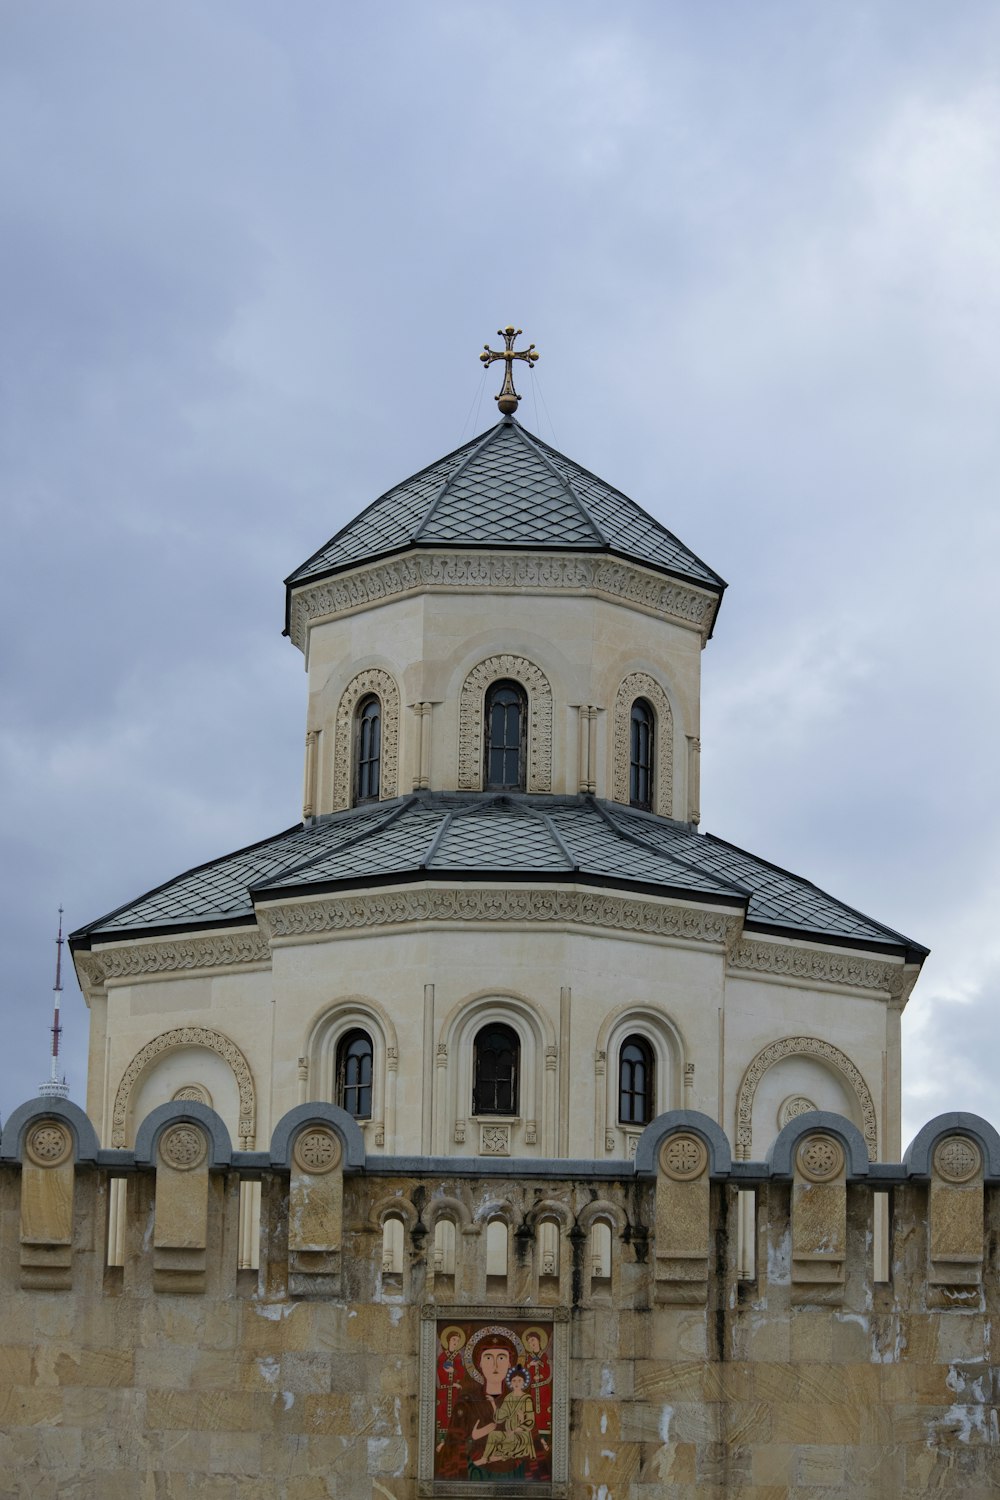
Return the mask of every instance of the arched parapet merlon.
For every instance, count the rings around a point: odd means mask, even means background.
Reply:
[[[943,1138],[955,1135],[966,1135],[977,1143],[982,1154],[984,1181],[1000,1181],[1000,1134],[989,1122],[970,1112],[952,1111],[938,1115],[923,1126],[903,1155],[903,1166],[908,1177],[929,1178],[932,1172],[932,1161],[934,1150]]]
[[[715,1179],[729,1176],[732,1163],[732,1154],[729,1141],[722,1129],[712,1118],[700,1111],[683,1109],[665,1111],[648,1125],[639,1139],[635,1159],[636,1174],[653,1175],[657,1170],[657,1161],[660,1148],[664,1140],[677,1132],[693,1133],[702,1139],[709,1153],[709,1175]]]
[[[738,1159],[749,1159],[752,1151],[752,1125],[754,1102],[760,1081],[771,1066],[784,1059],[796,1055],[816,1058],[839,1072],[847,1082],[857,1099],[863,1124],[862,1131],[869,1160],[876,1160],[878,1139],[876,1110],[870,1089],[860,1071],[847,1055],[831,1043],[819,1038],[807,1036],[790,1036],[775,1040],[760,1050],[748,1065],[740,1085],[736,1110],[736,1147]]]
[[[351,807],[353,774],[355,713],[361,700],[371,694],[380,699],[382,714],[379,801],[390,800],[398,794],[398,749],[400,722],[400,694],[395,680],[387,670],[371,667],[355,675],[346,686],[338,704],[335,729],[333,780],[333,811]]]
[[[240,1102],[238,1131],[241,1149],[253,1150],[256,1132],[256,1105],[253,1078],[248,1062],[241,1050],[230,1038],[215,1030],[199,1026],[183,1026],[160,1034],[137,1052],[123,1074],[117,1090],[112,1117],[112,1146],[118,1148],[126,1146],[126,1131],[130,1101],[135,1085],[145,1071],[161,1054],[183,1047],[203,1047],[217,1054],[230,1066],[237,1084]]]
[[[612,1226],[619,1237],[623,1236],[627,1227],[627,1218],[622,1208],[609,1200],[598,1198],[585,1205],[581,1210],[577,1218],[577,1225],[584,1233],[588,1233],[596,1221],[604,1221]]]
[[[449,1196],[439,1196],[433,1198],[424,1206],[423,1217],[429,1231],[433,1230],[438,1222],[442,1220],[453,1223],[457,1231],[463,1234],[469,1233],[474,1228],[470,1208],[458,1198]]]
[[[844,1116],[830,1111],[813,1110],[795,1117],[784,1126],[769,1149],[766,1159],[773,1177],[789,1178],[793,1175],[795,1155],[800,1141],[804,1138],[819,1133],[835,1136],[845,1149],[848,1179],[867,1178],[869,1171],[869,1155],[866,1142],[856,1125]]]
[[[385,1196],[373,1204],[368,1217],[367,1229],[376,1233],[383,1232],[386,1220],[392,1218],[400,1218],[408,1231],[413,1231],[419,1221],[419,1215],[413,1203],[400,1193]]]
[[[468,672],[461,689],[459,704],[459,749],[458,786],[460,790],[481,790],[483,781],[484,707],[486,692],[491,683],[504,679],[514,679],[524,689],[528,699],[527,768],[526,788],[528,792],[550,792],[552,787],[553,743],[553,695],[549,679],[539,667],[525,657],[501,653],[482,660]]]
[[[232,1157],[231,1139],[225,1123],[215,1110],[204,1104],[193,1100],[169,1101],[156,1107],[143,1119],[136,1133],[134,1156],[136,1167],[155,1167],[158,1142],[165,1129],[174,1123],[191,1123],[200,1126],[209,1138],[209,1166],[216,1168],[224,1168],[230,1165]]]
[[[22,1104],[12,1111],[3,1127],[0,1143],[0,1161],[21,1161],[27,1131],[35,1121],[43,1119],[57,1119],[68,1127],[74,1139],[74,1153],[77,1163],[95,1163],[100,1149],[97,1135],[89,1118],[81,1108],[69,1100],[40,1096]]]
[[[354,1117],[336,1104],[314,1101],[297,1105],[285,1113],[278,1121],[272,1134],[270,1145],[271,1166],[275,1168],[290,1170],[292,1149],[296,1136],[309,1125],[326,1124],[338,1134],[342,1144],[345,1169],[360,1170],[365,1166],[365,1152],[363,1135]]]

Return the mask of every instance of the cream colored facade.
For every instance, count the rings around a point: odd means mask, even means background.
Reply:
[[[901,955],[749,929],[731,904],[566,881],[512,879],[493,869],[474,881],[425,878],[255,902],[253,919],[227,927],[98,941],[75,956],[92,1015],[88,1111],[105,1145],[131,1146],[138,1122],[154,1107],[185,1093],[211,1103],[244,1148],[263,1142],[286,1110],[309,1099],[336,1102],[336,1043],[352,1027],[368,1031],[374,1046],[373,1114],[362,1123],[367,1153],[615,1159],[632,1155],[642,1127],[621,1125],[616,1107],[620,1043],[630,1034],[645,1037],[655,1057],[655,1112],[690,1107],[715,1118],[742,1157],[761,1159],[787,1118],[811,1105],[845,1115],[861,1130],[872,1158],[899,1154],[899,1018],[918,969]],[[290,632],[308,667],[304,818],[313,823],[352,805],[355,709],[366,694],[376,693],[382,706],[381,797],[388,803],[415,790],[478,792],[483,784],[483,692],[498,678],[520,681],[528,698],[527,793],[628,801],[628,712],[637,694],[652,705],[656,719],[655,814],[694,826],[699,820],[700,662],[717,606],[712,593],[625,561],[471,548],[448,552],[420,549],[292,590]],[[471,1074],[475,1033],[494,1018],[510,1024],[521,1042],[517,1115],[496,1120],[473,1114]]]

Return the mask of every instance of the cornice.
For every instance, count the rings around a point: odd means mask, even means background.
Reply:
[[[258,930],[246,928],[188,938],[125,943],[75,955],[76,967],[82,983],[95,988],[114,980],[137,978],[157,974],[226,967],[240,967],[270,964],[270,950],[267,940]]]
[[[718,600],[714,594],[617,559],[584,555],[441,552],[411,552],[344,574],[299,586],[292,593],[289,630],[293,643],[304,651],[309,627],[317,621],[341,616],[410,592],[432,589],[499,592],[533,590],[548,593],[565,591],[594,593],[616,601],[623,600],[698,631],[706,639]]]
[[[569,923],[722,948],[732,942],[742,923],[742,916],[705,909],[683,907],[589,891],[521,888],[503,889],[461,887],[405,890],[303,900],[270,906],[257,904],[258,923],[274,942],[326,933],[432,922],[467,922],[475,924]]]
[[[742,970],[771,978],[876,991],[898,998],[909,991],[915,979],[904,965],[855,954],[791,946],[743,937],[734,947],[727,963],[731,970]]]

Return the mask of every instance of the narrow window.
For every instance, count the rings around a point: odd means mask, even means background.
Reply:
[[[517,1111],[519,1056],[519,1042],[516,1034],[510,1027],[500,1024],[493,1024],[484,1028],[476,1037],[474,1053],[474,1074],[473,1115],[515,1115]]]
[[[524,691],[517,682],[504,680],[492,684],[486,693],[485,714],[485,777],[487,790],[525,790],[525,739],[527,705]]]
[[[363,1030],[352,1030],[341,1039],[337,1051],[337,1086],[336,1097],[339,1105],[358,1120],[371,1118],[372,1107],[373,1048],[371,1038]]]
[[[631,805],[648,810],[652,809],[652,778],[654,739],[654,718],[652,709],[647,701],[641,698],[635,700],[632,706],[630,724],[630,765],[629,800]]]
[[[653,1118],[654,1084],[654,1068],[652,1051],[647,1041],[637,1034],[626,1038],[621,1047],[619,1058],[619,1122],[623,1124],[648,1124]]]
[[[370,695],[361,700],[356,717],[356,802],[361,803],[378,800],[380,795],[381,707],[378,697]]]

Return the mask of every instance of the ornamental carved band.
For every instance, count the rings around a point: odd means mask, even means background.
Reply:
[[[504,679],[514,679],[524,687],[528,700],[528,761],[526,787],[529,792],[549,792],[552,784],[553,728],[552,690],[548,680],[539,668],[523,657],[504,654],[491,657],[481,662],[468,674],[461,691],[459,715],[459,752],[458,787],[462,790],[482,790],[484,746],[483,729],[485,694],[491,683]]]
[[[396,683],[388,672],[377,668],[370,668],[358,674],[346,687],[338,706],[335,733],[333,780],[333,811],[351,807],[354,760],[355,712],[358,704],[366,695],[374,694],[380,701],[382,718],[380,763],[379,800],[388,800],[396,796],[398,784],[399,693]]]
[[[541,555],[418,553],[296,589],[292,599],[290,634],[294,644],[304,651],[309,627],[313,622],[367,608],[400,595],[424,589],[467,590],[485,592],[536,590],[547,594],[557,591],[586,591],[627,602],[698,630],[704,639],[707,634],[716,605],[715,595],[616,560]]]
[[[241,1149],[253,1149],[255,1137],[255,1092],[250,1068],[244,1056],[235,1043],[221,1033],[197,1026],[185,1026],[162,1033],[139,1050],[126,1069],[119,1084],[114,1105],[112,1128],[112,1146],[118,1148],[126,1146],[126,1125],[131,1094],[136,1082],[148,1065],[165,1052],[181,1047],[192,1046],[204,1047],[220,1056],[231,1068],[239,1090],[240,1112],[238,1131]]]
[[[787,1057],[798,1055],[817,1057],[839,1071],[846,1078],[858,1100],[862,1117],[862,1131],[870,1160],[877,1160],[877,1119],[871,1093],[860,1071],[842,1051],[826,1041],[805,1035],[780,1039],[763,1048],[751,1061],[741,1083],[737,1101],[737,1125],[736,1138],[738,1159],[748,1159],[752,1148],[752,1113],[757,1088],[765,1072],[775,1063]]]
[[[669,701],[662,687],[648,674],[635,672],[625,678],[619,688],[616,699],[613,723],[613,800],[628,804],[630,799],[629,784],[632,704],[639,698],[645,699],[652,707],[655,717],[654,739],[655,745],[655,763],[653,769],[654,811],[661,816],[673,817],[673,722]]]

